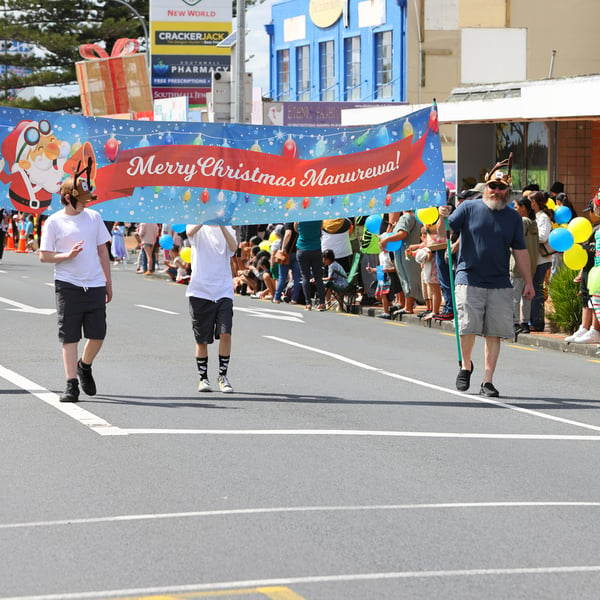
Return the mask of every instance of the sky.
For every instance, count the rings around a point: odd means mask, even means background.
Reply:
[[[246,27],[248,31],[246,39],[246,57],[254,55],[246,64],[246,71],[253,74],[253,86],[262,88],[263,95],[268,94],[269,88],[269,38],[263,26],[271,21],[271,6],[274,0],[265,0],[264,2],[248,8],[246,12]]]

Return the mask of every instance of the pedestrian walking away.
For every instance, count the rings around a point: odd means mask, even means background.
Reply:
[[[524,238],[522,220],[519,214],[509,206],[511,178],[510,173],[511,162],[510,158],[495,165],[485,178],[486,185],[482,198],[462,203],[452,214],[448,205],[439,207],[438,235],[445,234],[445,218],[449,221],[450,232],[460,232],[460,246],[456,277],[456,308],[458,316],[458,330],[462,360],[456,382],[457,390],[468,391],[474,367],[471,356],[477,334],[485,337],[485,370],[479,394],[489,397],[496,397],[500,394],[492,383],[500,350],[501,338],[513,338],[513,294],[509,271],[511,249],[519,272],[524,281],[523,297],[530,300],[534,294],[529,256]]]
[[[47,219],[40,244],[40,260],[44,263],[53,263],[58,321],[58,338],[61,343],[64,367],[67,382],[65,391],[60,397],[60,402],[77,402],[79,398],[79,382],[85,394],[92,396],[96,394],[96,386],[92,373],[92,364],[101,348],[107,332],[106,315],[106,305],[112,298],[112,284],[107,243],[112,239],[99,213],[85,207],[97,197],[92,193],[90,177],[91,166],[89,165],[61,185],[61,202],[64,208]],[[78,361],[78,346],[83,331],[86,341],[81,357]]]
[[[189,299],[189,306],[196,345],[196,360],[199,376],[198,392],[208,392],[213,391],[208,376],[208,345],[213,343],[214,339],[219,339],[219,364],[218,381],[220,392],[233,393],[233,388],[228,377],[228,370],[230,358],[234,292],[230,261],[237,249],[238,245],[234,229],[230,226],[188,225],[186,231],[192,250],[192,272],[186,295]]]

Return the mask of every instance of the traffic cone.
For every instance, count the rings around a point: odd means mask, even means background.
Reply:
[[[8,237],[7,244],[5,248],[5,250],[10,251],[14,251],[15,249],[13,231],[12,218],[9,222],[7,233]]]
[[[20,229],[20,234],[18,243],[18,247],[16,251],[18,253],[25,253],[27,252],[26,247],[26,242],[25,229],[24,227]]]

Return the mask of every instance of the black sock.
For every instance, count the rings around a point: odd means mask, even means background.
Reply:
[[[200,379],[207,379],[208,361],[208,357],[201,358],[197,357],[196,356],[196,361],[198,370],[200,377]]]
[[[226,376],[229,364],[230,356],[225,356],[219,355],[219,375],[222,376]]]
[[[79,360],[79,365],[82,369],[87,370],[91,369],[91,364],[84,363],[82,359]]]

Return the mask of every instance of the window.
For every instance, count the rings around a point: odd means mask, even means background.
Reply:
[[[392,84],[393,80],[392,40],[392,31],[386,31],[375,34],[376,66],[375,99],[389,98],[393,98],[393,88]]]
[[[320,81],[320,101],[335,101],[335,87],[336,83],[334,75],[334,41],[328,41],[319,43],[319,59]]]
[[[296,50],[296,58],[297,80],[296,84],[298,101],[310,101],[310,53],[309,46],[305,45],[306,46],[299,46]]]
[[[506,159],[512,151],[513,155],[513,163],[512,170],[513,188],[518,190],[529,184],[535,183],[539,185],[541,190],[548,189],[548,153],[549,141],[548,128],[544,122],[517,123],[499,123],[496,127],[496,150],[497,162]]]
[[[361,99],[361,74],[360,51],[360,37],[347,38],[344,41],[344,58],[345,66],[344,89],[344,99],[348,101]]]
[[[277,51],[277,101],[290,101],[290,86],[289,63],[289,52],[288,48],[283,50]]]

